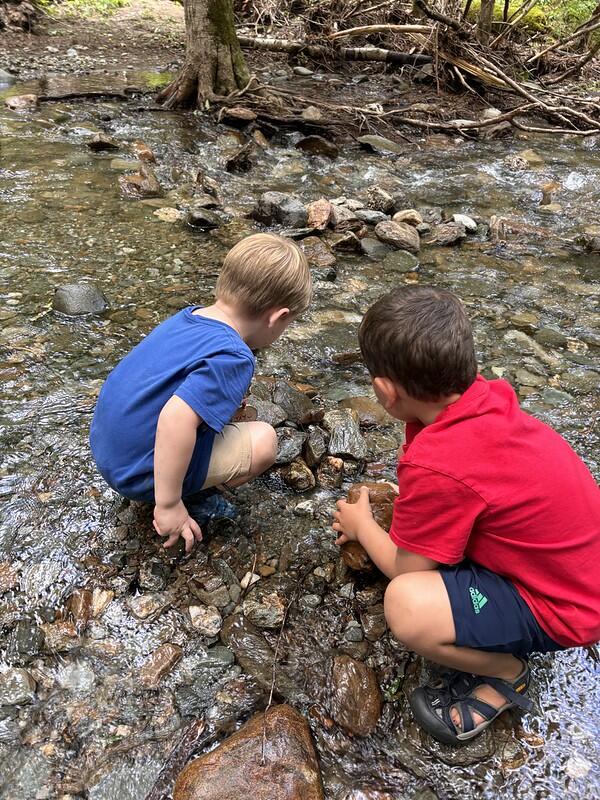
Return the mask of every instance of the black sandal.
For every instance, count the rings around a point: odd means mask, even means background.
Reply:
[[[496,678],[472,675],[460,672],[446,673],[434,683],[416,689],[409,698],[409,703],[416,721],[432,736],[440,742],[451,745],[457,745],[465,743],[479,735],[501,714],[510,708],[517,707],[529,712],[533,707],[531,700],[523,695],[529,686],[530,674],[528,665],[523,661],[523,670],[513,682]],[[473,695],[474,689],[483,685],[489,685],[506,698],[507,702],[498,709]],[[451,715],[453,709],[457,710],[460,720],[459,727],[453,721]],[[476,726],[473,716],[473,711],[485,718]]]

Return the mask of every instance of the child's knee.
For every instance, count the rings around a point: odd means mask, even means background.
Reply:
[[[386,590],[384,598],[384,613],[388,626],[395,637],[404,644],[410,647],[421,637],[427,617],[427,599],[423,594],[418,577],[419,573],[406,573],[391,580]]]
[[[261,422],[253,422],[251,431],[252,439],[252,472],[257,475],[263,472],[273,464],[276,458],[278,447],[277,435],[273,427],[267,423]]]

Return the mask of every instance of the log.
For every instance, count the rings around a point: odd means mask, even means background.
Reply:
[[[347,48],[336,48],[319,45],[313,45],[271,37],[254,37],[243,35],[238,35],[238,40],[242,48],[264,50],[297,54],[302,53],[314,58],[335,57],[345,60],[382,62],[418,66],[432,62],[432,57],[427,55],[404,53],[373,47]]]
[[[332,41],[340,38],[367,35],[374,33],[386,32],[409,33],[423,33],[428,34],[433,32],[429,26],[416,24],[393,24],[377,24],[360,26],[339,31],[328,36],[328,39]]]

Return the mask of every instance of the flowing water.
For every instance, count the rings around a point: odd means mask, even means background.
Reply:
[[[282,660],[298,690],[297,707],[316,710],[309,718],[318,749],[328,799],[367,798],[369,789],[387,790],[392,797],[600,798],[597,654],[592,648],[533,659],[535,714],[501,721],[490,734],[458,752],[439,746],[418,733],[407,712],[403,689],[419,678],[421,666],[386,636],[376,643],[357,642],[378,675],[387,701],[376,733],[362,741],[320,724],[318,709],[327,689],[328,660],[339,648],[353,650],[343,637],[348,621],[359,617],[362,584],[340,570],[327,519],[337,494],[321,489],[310,495],[312,513],[303,516],[296,506],[306,501],[273,476],[239,492],[242,516],[232,531],[217,531],[190,559],[164,554],[152,532],[147,511],[122,502],[97,475],[86,442],[96,394],[110,368],[157,323],[186,304],[209,302],[223,254],[237,239],[257,228],[245,215],[263,190],[295,191],[305,202],[321,197],[356,196],[372,184],[406,193],[410,206],[428,204],[489,219],[492,214],[520,219],[522,229],[504,242],[491,243],[481,231],[460,248],[423,248],[417,271],[399,272],[358,254],[338,254],[337,280],[318,283],[314,305],[259,362],[257,372],[312,383],[325,406],[370,389],[361,365],[340,365],[333,355],[356,350],[356,328],[363,312],[384,291],[401,282],[435,283],[459,293],[473,320],[481,369],[487,377],[504,376],[518,388],[524,408],[558,429],[598,476],[600,357],[600,256],[586,253],[576,244],[583,229],[594,222],[600,195],[600,158],[597,141],[542,139],[470,143],[434,142],[393,157],[371,154],[350,145],[335,162],[294,149],[298,134],[276,137],[245,174],[228,174],[223,164],[240,146],[240,134],[198,116],[164,113],[137,99],[122,101],[52,102],[24,115],[0,109],[0,284],[1,410],[0,673],[24,665],[36,684],[28,702],[0,706],[0,797],[20,800],[56,797],[137,800],[145,797],[185,725],[195,718],[241,720],[266,697],[259,679],[246,673],[216,638],[200,638],[189,624],[190,578],[209,563],[232,585],[257,563],[273,564],[301,599],[292,607],[282,642]],[[118,158],[131,158],[127,143],[141,138],[155,151],[158,177],[168,193],[160,206],[184,203],[199,168],[219,182],[230,222],[209,235],[156,217],[153,203],[126,200],[119,193],[116,154],[93,153],[85,143],[99,129],[124,142]],[[111,307],[101,316],[69,318],[51,311],[54,288],[83,278],[103,290]],[[183,647],[183,657],[156,690],[144,690],[139,683],[139,666],[164,641]],[[369,432],[368,446],[382,477],[393,477],[397,429]],[[76,588],[96,589],[94,615],[83,631],[66,621],[65,603]],[[162,607],[142,621],[131,612],[131,599],[141,590],[160,593]],[[539,211],[540,186],[555,180],[563,214],[549,215]],[[506,157],[531,147],[544,159],[537,169],[515,170]]]

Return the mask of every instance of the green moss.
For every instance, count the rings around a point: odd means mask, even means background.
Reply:
[[[58,3],[53,0],[36,0],[37,4],[45,9],[50,14],[58,12],[86,17],[90,17],[98,15],[107,16],[113,13],[118,9],[127,4],[127,0],[64,0]]]
[[[539,0],[538,4],[531,9],[517,25],[532,32],[543,32],[558,38],[568,35],[589,18],[596,7],[598,0],[564,0],[560,3],[555,0]],[[496,0],[494,10],[494,21],[501,22],[503,18],[504,0]],[[475,21],[479,13],[481,4],[480,0],[473,0],[469,14],[469,20]],[[520,10],[523,4],[522,0],[510,0],[508,18]]]

